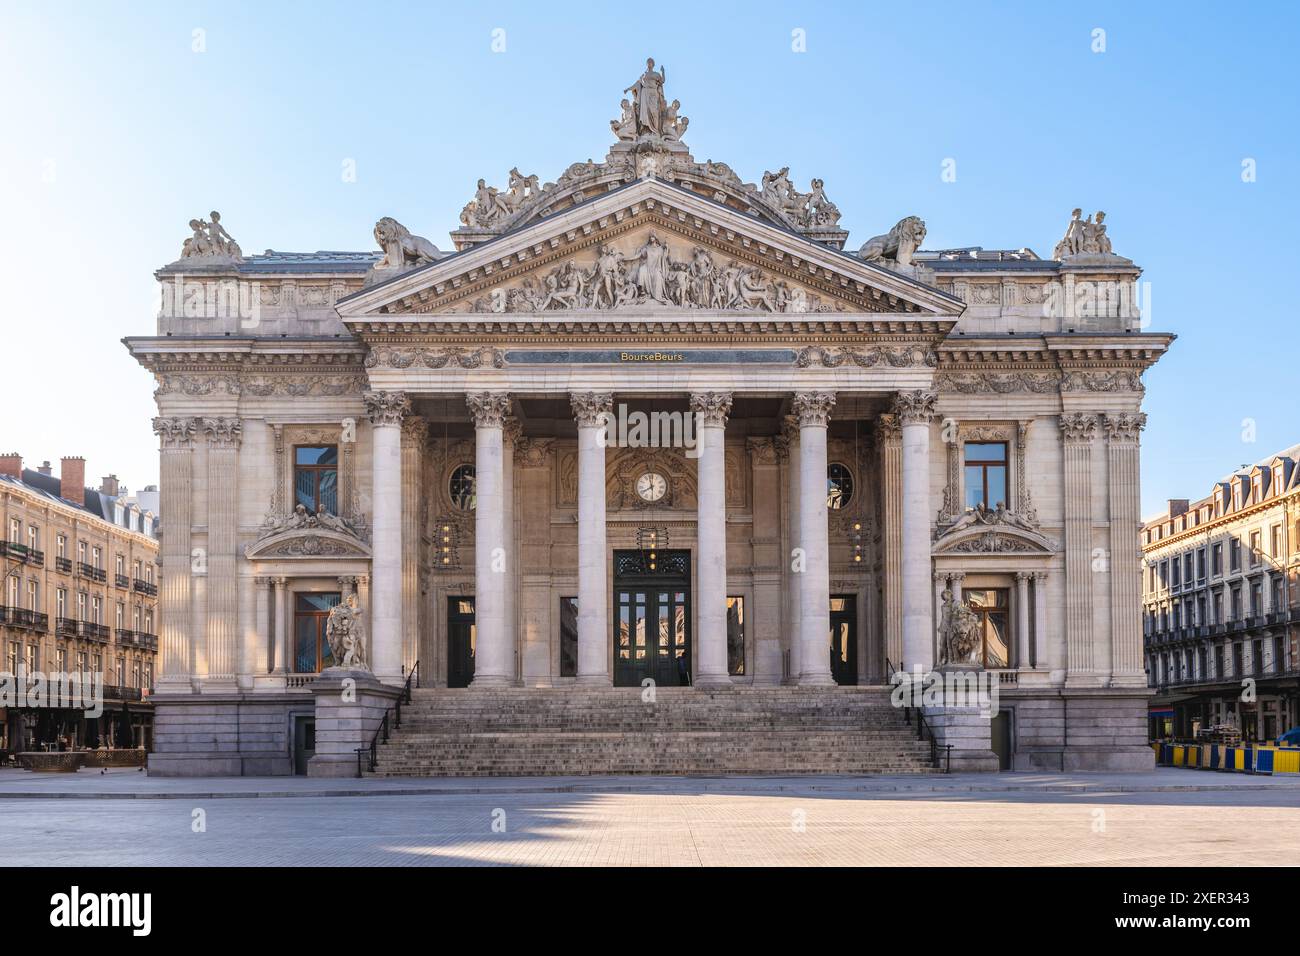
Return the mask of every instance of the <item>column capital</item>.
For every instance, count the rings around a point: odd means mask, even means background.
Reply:
[[[257,588],[265,590],[271,588],[272,579],[268,576],[262,575],[254,576],[254,583]]]
[[[466,402],[476,428],[503,428],[511,408],[511,396],[506,392],[478,392],[466,394]]]
[[[1025,571],[1017,571],[1015,574],[1015,580],[1018,582],[1023,583],[1027,582],[1033,578],[1035,572]]]
[[[1095,436],[1098,420],[1096,415],[1078,412],[1071,412],[1060,415],[1059,423],[1062,439],[1065,443],[1090,443]]]
[[[521,440],[523,431],[522,426],[517,417],[511,413],[507,413],[503,421],[503,441],[509,444],[513,447]]]
[[[948,572],[949,579],[959,584],[964,581],[967,572],[961,571]]]
[[[570,396],[571,409],[579,427],[604,427],[608,417],[612,412],[613,403],[612,392],[572,392]]]
[[[363,395],[367,416],[373,426],[388,425],[399,426],[410,410],[410,400],[404,391],[367,391]]]
[[[944,584],[946,586],[949,578],[953,573],[945,570],[943,571],[936,571],[932,574],[935,582]]]
[[[700,416],[700,424],[705,427],[725,427],[732,405],[732,392],[723,392],[709,391],[705,392],[693,392],[690,396],[690,410]]]
[[[1140,433],[1145,427],[1147,416],[1143,413],[1121,413],[1116,415],[1106,414],[1101,417],[1107,443],[1132,444],[1137,445],[1140,440]]]
[[[209,447],[217,448],[238,449],[242,439],[242,421],[237,418],[204,418],[201,422]]]
[[[800,427],[824,427],[828,424],[831,410],[836,403],[835,393],[827,391],[795,393],[792,405],[794,413]]]
[[[155,417],[152,422],[153,430],[159,437],[162,450],[175,449],[188,449],[192,447],[197,428],[198,420],[194,418],[178,417]]]
[[[404,440],[410,443],[415,447],[422,448],[428,443],[428,423],[423,417],[416,415],[407,415],[401,423]]]
[[[288,584],[288,580],[287,576],[279,575],[271,578],[271,581],[274,587],[281,589],[285,588]]]
[[[884,413],[879,416],[877,427],[881,442],[897,442],[901,437],[901,426],[897,416],[892,413]]]
[[[1049,572],[1045,571],[1032,571],[1034,582],[1045,582],[1049,576]]]
[[[936,416],[937,391],[932,390],[916,389],[899,391],[895,397],[892,409],[893,413],[897,418],[900,426],[916,424],[930,424]]]
[[[777,463],[784,453],[781,445],[782,439],[778,437],[751,437],[746,438],[746,448],[755,464],[761,464],[772,465]]]

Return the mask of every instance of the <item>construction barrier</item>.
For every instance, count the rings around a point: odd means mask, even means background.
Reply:
[[[1253,744],[1248,746],[1213,744],[1181,744],[1160,742],[1151,744],[1159,765],[1218,771],[1258,774],[1300,774],[1300,748],[1280,747],[1270,744]]]

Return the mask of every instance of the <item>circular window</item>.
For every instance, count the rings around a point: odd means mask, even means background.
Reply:
[[[847,466],[841,463],[831,463],[827,470],[827,508],[833,510],[837,510],[846,507],[852,499],[853,491],[853,479],[852,474]]]
[[[475,509],[476,501],[476,488],[475,467],[471,464],[464,464],[459,466],[452,472],[449,483],[449,494],[454,507],[464,511],[471,511]]]

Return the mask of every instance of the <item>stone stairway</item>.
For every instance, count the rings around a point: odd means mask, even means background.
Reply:
[[[720,689],[659,688],[655,703],[643,703],[640,688],[564,688],[548,689],[415,689],[412,702],[402,708],[402,725],[378,750],[377,776],[510,776],[620,774],[699,775],[740,774],[887,774],[932,772],[929,743],[919,741],[899,710],[890,705],[888,687]]]

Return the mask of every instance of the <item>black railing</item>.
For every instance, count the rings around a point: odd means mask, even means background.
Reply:
[[[113,577],[116,588],[129,589],[130,585],[130,578],[126,575],[118,573]]]
[[[143,698],[141,689],[118,685],[103,685],[103,694],[104,698],[110,700],[139,701]]]
[[[56,620],[56,626],[55,630],[56,636],[63,637],[75,637],[79,636],[79,622],[74,619],[59,616]]]
[[[55,557],[55,564],[56,570],[66,573],[72,573],[72,563],[71,559],[64,557]]]
[[[0,606],[0,625],[7,625],[12,627],[43,632],[48,631],[48,614],[18,607]]]
[[[93,565],[82,562],[78,562],[77,571],[79,575],[101,583],[105,582],[107,578],[106,571]]]
[[[156,635],[140,631],[118,628],[115,633],[118,645],[126,645],[153,650],[157,650],[157,639]]]
[[[20,543],[8,541],[0,541],[0,555],[16,559],[26,563],[44,566],[44,552]]]
[[[56,619],[56,636],[78,638],[106,644],[110,641],[110,628],[105,625],[68,618],[61,617]]]
[[[940,766],[938,750],[942,747],[945,753],[944,767],[943,772],[946,774],[951,772],[951,744],[939,744],[920,707],[913,707],[904,705],[904,712],[905,718],[911,727],[912,722],[911,717],[914,712],[917,739],[930,744],[930,764],[936,769]]]
[[[152,596],[156,596],[158,592],[157,586],[153,583],[137,578],[133,579],[133,589],[137,592]]]
[[[409,704],[412,699],[412,680],[415,687],[419,687],[419,672],[420,664],[417,659],[407,676],[403,688],[393,707],[386,711],[375,734],[367,747],[357,748],[358,777],[363,776],[363,756],[368,760],[368,769],[372,772],[376,769],[378,760],[377,749],[380,743],[387,743],[392,730],[401,727],[401,707],[403,703]]]

